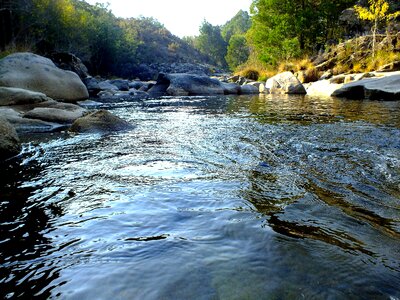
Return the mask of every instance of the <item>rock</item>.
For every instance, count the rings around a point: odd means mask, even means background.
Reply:
[[[164,94],[172,96],[203,95],[213,95],[224,94],[224,89],[222,85],[218,80],[209,78],[208,76],[197,75],[193,74],[166,74],[160,73],[155,86],[152,87],[149,91],[149,95],[162,95]]]
[[[259,89],[256,85],[246,84],[241,86],[240,87],[240,94],[259,94]]]
[[[145,84],[141,81],[135,81],[137,80],[130,82],[129,84],[129,88],[133,88],[137,90],[138,90]]]
[[[86,86],[90,96],[95,96],[102,90],[100,87],[98,81],[94,78],[92,77],[88,77],[83,79],[83,82]]]
[[[110,83],[110,81],[106,80],[108,81],[103,81],[98,83],[99,86],[102,91],[119,91],[119,88],[115,85]]]
[[[396,61],[385,65],[381,67],[376,71],[380,72],[385,72],[400,71],[400,61]]]
[[[333,72],[332,70],[328,70],[326,71],[325,71],[319,79],[320,80],[324,80],[329,79],[333,76]]]
[[[23,118],[22,113],[8,107],[0,107],[0,115],[13,125],[18,133],[39,133],[52,132],[63,129],[65,125],[54,123],[46,122],[41,120],[35,119]]]
[[[238,84],[234,83],[228,83],[222,82],[221,85],[222,86],[224,90],[224,94],[226,95],[231,94],[236,94],[236,95],[240,93],[240,86]]]
[[[358,99],[381,100],[400,100],[400,73],[395,75],[389,76],[381,78],[370,78],[364,79],[346,84],[341,88],[335,91],[331,96],[342,97],[352,99]]]
[[[116,80],[110,80],[109,83],[115,86],[121,91],[129,91],[129,81],[127,80],[118,79]]]
[[[17,135],[16,131],[12,125],[6,120],[4,118],[0,118],[0,160],[4,160],[12,157],[18,155],[21,150],[21,146],[18,135]]]
[[[329,97],[331,96],[333,92],[339,89],[344,85],[342,84],[336,84],[332,83],[328,80],[321,80],[315,82],[309,83],[309,85],[306,91],[307,91],[307,95],[312,96],[325,97]]]
[[[87,89],[77,74],[70,71],[65,71],[57,68],[51,60],[31,53],[14,53],[0,60],[0,86],[20,88],[43,93],[49,97],[58,100],[73,102],[87,99],[89,96]]]
[[[65,124],[65,123],[70,124],[79,118],[83,116],[86,110],[81,107],[77,105],[65,103],[59,103],[54,101],[52,102],[48,102],[44,104],[40,104],[44,107],[37,107],[27,112],[23,116],[24,118],[37,119],[48,122],[51,122]]]
[[[341,84],[345,82],[346,76],[346,75],[341,74],[336,76],[335,76],[329,79],[329,82],[333,84]]]
[[[86,66],[84,65],[80,59],[73,54],[69,53],[54,53],[49,56],[49,57],[55,64],[58,68],[65,70],[71,71],[75,73],[82,79],[83,79],[89,76],[88,70]]]
[[[40,93],[18,88],[0,87],[0,106],[18,105],[25,104],[33,104],[43,102],[51,99],[44,94]]]
[[[99,110],[76,120],[71,126],[70,131],[80,133],[103,133],[119,131],[124,130],[129,130],[134,128],[134,126],[122,119],[114,115],[107,111],[103,110]]]
[[[278,74],[273,77],[268,79],[266,83],[265,88],[267,90],[272,94],[306,94],[306,90],[299,80],[290,72],[285,72]]]

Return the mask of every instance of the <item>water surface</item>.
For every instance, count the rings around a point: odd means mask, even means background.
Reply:
[[[12,166],[2,165],[0,192],[0,297],[5,298],[108,299],[400,299],[400,103],[360,101],[287,96],[205,97],[168,98],[106,106],[114,113],[138,126],[132,131],[105,135],[75,135],[64,133],[48,136],[25,137],[27,142],[21,160]]]

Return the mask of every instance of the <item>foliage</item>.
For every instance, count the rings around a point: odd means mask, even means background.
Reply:
[[[333,29],[337,27],[339,14],[342,10],[355,3],[355,0],[340,0],[336,1],[322,0],[318,1],[312,0],[254,0],[251,7],[252,19],[252,25],[247,35],[248,40],[261,60],[272,65],[277,65],[280,61],[293,59],[302,55],[311,53],[322,47],[330,39],[335,38]]]
[[[361,7],[363,6],[355,5],[354,7],[360,19],[364,20],[368,20],[373,22],[372,30],[373,36],[372,55],[374,58],[376,49],[375,50],[376,42],[376,35],[378,28],[380,22],[385,21],[396,18],[396,17],[400,16],[400,11],[388,14],[389,7],[389,3],[384,0],[368,0],[369,8]]]
[[[230,39],[227,51],[227,54],[225,58],[230,68],[230,69],[234,70],[236,68],[240,65],[246,62],[249,56],[250,52],[245,36],[237,34],[238,35],[233,35]]]
[[[237,35],[242,35],[244,34],[250,29],[251,25],[251,19],[249,15],[246,11],[240,10],[233,18],[224,24],[221,28],[221,34],[225,42],[229,43],[232,36]]]
[[[125,75],[127,68],[142,63],[173,62],[192,62],[201,61],[205,58],[189,44],[173,35],[160,23],[153,18],[125,19],[116,18],[106,6],[101,4],[91,5],[81,0],[13,0],[10,5],[6,6],[0,0],[0,52],[11,52],[20,49],[27,49],[46,56],[54,52],[72,52],[82,59],[88,66],[91,73],[104,75],[111,74],[119,76]]]
[[[221,30],[219,26],[214,26],[205,20],[204,20],[200,28],[200,34],[195,40],[195,45],[198,50],[203,54],[209,57],[211,63],[215,64],[221,67],[225,67],[226,63],[225,58],[227,50],[227,44],[222,37]]]

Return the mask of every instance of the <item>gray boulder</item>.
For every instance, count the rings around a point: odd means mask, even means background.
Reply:
[[[129,130],[135,128],[130,123],[116,116],[105,110],[99,110],[76,120],[71,126],[70,131],[80,133],[108,133],[125,130]]]
[[[396,74],[398,75],[394,75],[381,78],[370,78],[364,79],[346,84],[341,88],[333,92],[332,96],[341,97],[352,99],[358,99],[381,100],[400,100],[400,74]]]
[[[218,80],[210,78],[206,76],[191,74],[183,74],[179,73],[175,74],[166,74],[160,73],[155,86],[152,87],[149,91],[149,95],[165,95],[176,96],[199,95],[213,95],[224,94],[224,88]]]
[[[45,94],[41,93],[18,88],[0,87],[0,106],[18,105],[29,104],[34,104],[50,100]]]
[[[18,154],[21,150],[21,145],[17,134],[14,128],[8,121],[3,118],[0,118],[0,160],[4,160],[12,157]]]
[[[30,53],[14,53],[0,60],[0,86],[20,88],[43,93],[51,98],[68,102],[73,102],[86,99],[89,97],[87,89],[77,74],[73,72],[60,69],[49,59]]]
[[[108,81],[103,81],[98,83],[98,85],[100,89],[100,90],[105,91],[117,91],[120,89],[115,85],[110,83],[110,81],[106,80]]]
[[[38,119],[43,121],[50,122],[65,124],[65,123],[70,124],[74,122],[77,119],[81,117],[86,113],[85,109],[77,105],[66,103],[61,103],[53,101],[51,101],[44,103],[40,104],[40,106],[33,109],[25,113],[23,117],[33,119]]]
[[[32,119],[23,117],[23,113],[12,108],[8,107],[0,107],[0,115],[10,123],[14,126],[15,130],[19,133],[42,133],[58,131],[64,129],[65,125],[57,123],[48,122],[37,119]]]
[[[259,94],[259,87],[257,85],[245,84],[241,86],[240,87],[240,94]]]
[[[265,86],[265,90],[272,94],[306,94],[306,91],[302,83],[296,78],[292,72],[285,72],[278,74],[273,77],[268,79]]]
[[[226,95],[233,94],[239,94],[241,89],[239,85],[235,83],[229,83],[221,82],[221,86],[222,86],[224,90],[224,94]]]
[[[83,82],[86,86],[90,96],[96,96],[101,90],[101,89],[98,82],[95,78],[91,77],[87,77],[83,79]]]
[[[129,82],[130,81],[121,79],[117,79],[115,80],[110,80],[109,83],[116,86],[120,91],[129,91]]]

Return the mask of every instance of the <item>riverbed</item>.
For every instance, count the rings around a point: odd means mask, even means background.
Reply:
[[[134,130],[106,135],[75,135],[67,132],[24,137],[24,150],[19,160],[11,166],[2,166],[0,193],[0,298],[11,299],[53,298],[58,299],[400,299],[400,102],[356,101],[298,96],[242,96],[162,98],[130,103],[126,102],[107,104],[104,108],[136,125]]]

